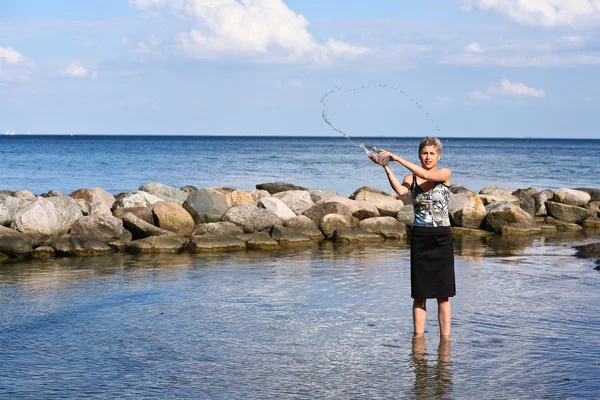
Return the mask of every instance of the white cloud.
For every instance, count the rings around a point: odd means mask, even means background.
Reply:
[[[483,51],[478,43],[472,43],[468,45],[464,48],[465,53],[466,52],[470,52],[479,53]]]
[[[365,54],[370,50],[364,47],[354,46],[333,38],[328,39],[325,44],[317,43],[307,29],[309,22],[303,15],[296,14],[281,0],[130,0],[130,4],[142,9],[153,7],[169,6],[176,15],[191,18],[197,22],[197,26],[189,32],[179,34],[178,39],[182,49],[194,57],[206,59],[222,57],[253,57],[264,61],[285,62],[298,62],[311,61],[327,64],[338,58],[355,58]]]
[[[149,38],[147,42],[143,42],[143,41],[138,42],[138,47],[137,51],[144,54],[152,54],[159,44],[160,42],[157,40],[155,35],[154,34],[149,36]]]
[[[96,72],[88,68],[87,68],[80,64],[75,62],[73,62],[58,71],[59,74],[63,76],[77,78],[83,78],[88,77],[95,78],[99,75]]]
[[[0,47],[0,62],[4,62],[8,64],[16,64],[21,62],[25,60],[25,58],[11,47],[6,48],[2,47]]]
[[[562,26],[583,26],[592,24],[596,24],[600,22],[600,1],[596,0],[462,0],[463,4],[461,8],[465,11],[472,11],[473,8],[477,8],[483,11],[490,11],[500,13],[521,24],[535,26],[551,27]]]
[[[485,92],[479,91],[473,91],[468,93],[469,97],[474,100],[482,101],[491,99],[492,96],[496,96],[505,95],[515,97],[523,97],[544,98],[546,94],[544,90],[532,88],[522,83],[514,83],[505,78],[501,80],[500,85],[491,85]]]

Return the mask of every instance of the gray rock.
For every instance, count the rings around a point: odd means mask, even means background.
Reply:
[[[593,243],[584,245],[575,246],[576,251],[575,256],[579,258],[591,258],[600,259],[600,243]]]
[[[47,259],[54,258],[55,256],[55,251],[52,247],[48,246],[41,246],[36,248],[35,248],[32,253],[32,258],[37,259]]]
[[[584,207],[591,199],[591,195],[583,191],[573,190],[574,189],[561,188],[554,194],[553,201],[559,203],[573,206]]]
[[[301,247],[308,247],[312,246],[312,241],[311,237],[303,234],[292,229],[293,228],[286,227],[279,225],[277,225],[272,228],[271,233],[271,237],[278,242],[278,243],[282,248]]]
[[[31,191],[27,190],[18,190],[14,192],[13,192],[11,196],[16,198],[28,200],[32,201],[36,199],[36,197]]]
[[[256,232],[258,233],[247,234],[243,239],[246,243],[247,249],[252,250],[258,250],[269,251],[278,250],[282,248],[274,239],[270,237],[268,233],[264,232]]]
[[[534,200],[535,210],[535,216],[546,216],[547,214],[546,201],[552,199],[554,195],[554,190],[546,189],[531,196]]]
[[[469,191],[456,194],[451,194],[448,207],[449,216],[453,226],[455,226],[476,229],[480,227],[487,214],[487,211],[481,199],[477,195]]]
[[[126,251],[131,253],[140,254],[167,253],[173,254],[182,252],[188,241],[188,239],[176,236],[152,236],[146,238],[132,241],[127,247]]]
[[[473,193],[471,190],[465,187],[460,185],[453,184],[451,185],[450,186],[450,191],[452,194],[469,193]]]
[[[54,190],[51,190],[46,193],[41,194],[40,197],[48,198],[52,197],[61,196],[65,196],[65,195],[59,192]],[[46,245],[45,248],[48,248]]]
[[[10,228],[25,234],[32,240],[33,247],[37,247],[50,244],[57,239],[62,228],[59,224],[59,218],[54,204],[49,200],[44,198],[38,197],[16,213]]]
[[[292,190],[308,190],[307,188],[292,184],[288,183],[278,182],[273,183],[269,183],[257,184],[255,187],[260,190],[265,190],[271,194],[271,195],[277,193]]]
[[[500,233],[503,227],[509,225],[531,226],[534,222],[533,217],[518,206],[511,203],[494,203],[487,207],[488,212],[486,219],[489,224],[494,230],[495,232]]]
[[[364,190],[359,192],[354,196],[357,201],[363,201],[369,203],[374,204],[378,211],[381,216],[391,216],[395,217],[402,207],[404,207],[404,203],[387,194],[382,194],[371,191]]]
[[[250,190],[250,194],[256,202],[259,202],[262,198],[266,197],[270,197],[272,195],[267,191],[265,190],[255,189],[251,191]]]
[[[502,227],[501,233],[503,237],[506,236],[531,236],[540,235],[542,231],[539,226],[526,226],[509,225]]]
[[[113,250],[105,242],[96,237],[75,235],[68,234],[62,236],[54,242],[53,247],[57,256],[97,256],[110,254]]]
[[[29,237],[4,226],[0,226],[0,252],[12,258],[25,258],[30,256],[33,250],[32,243]]]
[[[131,207],[152,207],[156,203],[163,200],[159,197],[151,194],[147,192],[138,190],[133,192],[128,193],[118,198],[113,205],[113,209]]]
[[[471,228],[457,227],[452,227],[452,232],[453,236],[462,237],[484,237],[493,235],[495,233],[484,230]]]
[[[583,228],[587,230],[600,230],[600,218],[596,217],[589,217],[583,221],[582,224]]]
[[[73,223],[83,216],[83,214],[78,204],[73,198],[63,195],[48,197],[48,200],[53,203],[57,213],[58,221],[57,235],[61,236],[68,233]]]
[[[136,240],[149,237],[158,236],[175,236],[175,233],[165,229],[160,228],[148,223],[131,213],[126,213],[123,217],[122,221],[124,228],[131,232],[133,240]]]
[[[590,212],[591,216],[600,217],[600,201],[592,201],[585,205],[585,208]]]
[[[109,241],[106,243],[115,251],[120,252],[124,252],[129,244],[131,243],[132,239],[132,235],[129,231],[125,230],[124,229],[124,234],[120,238]]]
[[[245,234],[242,228],[230,222],[224,222],[220,221],[218,222],[196,224],[192,233],[192,236],[201,236],[205,235],[214,236],[227,236],[239,238]]]
[[[406,237],[406,226],[392,217],[377,217],[375,218],[371,218],[360,221],[359,226],[361,230],[377,234],[386,239],[401,239]]]
[[[512,195],[518,198],[520,207],[525,211],[534,217],[536,215],[536,211],[535,202],[533,198],[526,190],[520,189],[513,192]]]
[[[407,205],[403,207],[399,211],[396,217],[396,218],[399,222],[404,224],[408,226],[412,226],[414,223],[414,207],[411,203],[411,205]]]
[[[69,232],[72,236],[77,236],[94,237],[104,242],[120,239],[124,235],[125,231],[123,221],[111,215],[99,214],[98,215],[86,216],[81,217],[73,223]]]
[[[564,204],[552,201],[547,201],[546,205],[549,215],[558,219],[562,221],[572,223],[576,223],[581,222],[590,216],[590,212],[586,208],[570,205]]]
[[[179,189],[187,193],[190,193],[198,190],[198,188],[192,185],[187,185]]]
[[[318,226],[320,225],[321,221],[325,215],[330,214],[337,214],[346,216],[350,219],[352,217],[352,213],[347,205],[340,203],[332,202],[334,203],[324,203],[316,205],[305,211],[303,215],[309,218]]]
[[[588,193],[590,196],[590,201],[595,202],[600,201],[600,189],[594,188],[575,188],[575,190],[582,191]]]
[[[337,203],[342,204],[348,207],[351,214],[357,218],[362,219],[381,216],[379,211],[375,204],[369,202],[363,201],[354,200],[347,198],[339,196],[335,196],[328,199],[324,204],[333,203]]]
[[[289,191],[279,192],[273,195],[273,197],[279,199],[293,211],[297,215],[301,215],[305,211],[314,205],[309,192],[305,190],[293,190]]]
[[[337,228],[332,236],[332,241],[339,243],[349,244],[350,243],[375,242],[380,242],[385,239],[377,234],[358,229],[346,228]]]
[[[482,190],[478,193],[482,195],[501,196],[511,196],[513,190],[496,186],[488,186],[481,189]]]
[[[376,188],[368,186],[363,186],[354,191],[349,197],[350,199],[357,200],[361,200],[356,197],[361,193],[366,192],[378,194],[384,196],[393,197],[392,195],[386,192]]]
[[[294,230],[308,236],[313,240],[321,240],[325,238],[322,233],[317,226],[311,219],[304,215],[300,215],[285,222],[284,226]]]
[[[205,235],[201,236],[196,236],[191,239],[187,247],[194,253],[214,252],[223,252],[242,251],[246,249],[246,243],[238,237],[234,237],[221,235]]]
[[[282,223],[282,220],[274,213],[268,210],[249,205],[241,205],[232,207],[225,212],[222,217],[222,221],[231,222],[243,228],[245,233],[249,233],[263,231],[269,229],[273,226]]]
[[[187,198],[189,193],[171,186],[160,183],[153,182],[142,185],[138,190],[147,192],[161,199],[166,202],[170,202],[175,203],[181,206]]]
[[[0,225],[6,226],[10,226],[14,219],[16,213],[29,204],[32,200],[25,198],[18,198],[11,196],[2,195],[0,198]]]
[[[326,214],[322,219],[319,225],[320,230],[322,231],[326,238],[331,238],[337,228],[352,228],[352,220],[348,217],[343,215],[335,214]]]
[[[482,201],[485,206],[495,203],[510,203],[515,205],[520,206],[520,202],[518,198],[512,195],[481,195],[480,193],[479,197]]]
[[[266,209],[272,212],[281,218],[284,222],[296,217],[297,216],[284,202],[279,199],[275,197],[264,197],[258,201],[258,206]]]
[[[110,214],[115,201],[115,196],[103,189],[98,187],[91,189],[80,189],[73,192],[68,196],[74,199],[81,199],[89,203],[100,203],[99,210],[101,210],[101,213]]]
[[[166,202],[158,202],[154,204],[152,210],[154,214],[154,218],[155,224],[159,227],[184,236],[189,236],[193,231],[195,224],[191,215],[179,204],[172,202]]]
[[[118,208],[113,212],[113,216],[122,220],[124,215],[128,213],[132,213],[137,217],[150,224],[154,225],[154,215],[151,207],[126,207],[124,208]]]
[[[335,190],[323,189],[308,189],[309,192],[312,200],[315,204],[319,204],[324,202],[330,198],[335,196],[339,196],[338,192],[334,191]]]
[[[190,214],[196,223],[206,222],[210,219],[214,220],[216,218],[218,220],[229,207],[227,200],[226,195],[214,189],[206,188],[189,194],[187,199],[184,203],[183,206]],[[207,218],[206,215],[214,215],[215,217],[211,218]]]

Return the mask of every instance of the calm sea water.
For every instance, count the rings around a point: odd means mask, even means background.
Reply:
[[[367,185],[390,191],[385,175],[381,168],[367,159],[365,154],[341,137],[217,137],[87,136],[0,136],[0,162],[3,168],[0,178],[0,189],[28,189],[37,194],[53,189],[67,194],[79,188],[99,186],[113,193],[135,190],[145,183],[158,182],[178,187],[192,185],[199,187],[231,187],[249,190],[259,183],[278,181],[288,182],[311,188],[331,188],[346,196],[359,187]],[[600,140],[500,139],[452,139],[443,139],[444,151],[441,165],[453,169],[453,182],[477,191],[488,185],[497,185],[515,189],[532,186],[540,189],[566,187],[600,187],[597,162],[600,157]],[[354,140],[390,150],[416,162],[419,138],[355,138]],[[398,164],[393,165],[399,177],[408,172]]]

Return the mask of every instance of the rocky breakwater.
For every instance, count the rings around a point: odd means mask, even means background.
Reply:
[[[135,191],[113,195],[100,188],[80,189],[68,195],[52,191],[37,196],[26,190],[0,192],[0,251],[2,259],[25,258],[46,258],[56,256],[85,256],[124,252],[138,253],[221,252],[253,250],[277,250],[283,248],[310,246],[316,241],[326,240],[345,244],[407,239],[413,215],[410,196],[398,197],[371,187],[360,187],[348,198],[328,189],[310,189],[287,183],[268,183],[256,185],[256,190],[245,191],[228,188],[196,188],[190,185],[180,189],[158,183],[147,183]],[[487,187],[477,194],[464,187],[451,186],[449,213],[455,235],[483,236],[496,234],[507,235],[534,235],[585,229],[600,230],[600,190],[581,188],[537,191],[531,188],[514,191],[497,187]]]

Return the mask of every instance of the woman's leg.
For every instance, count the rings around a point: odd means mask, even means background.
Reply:
[[[438,319],[440,331],[440,336],[443,338],[449,338],[451,333],[451,316],[452,312],[449,298],[438,298]]]
[[[413,304],[413,317],[414,335],[416,336],[420,335],[424,335],[424,331],[426,318],[426,299],[414,299]]]

